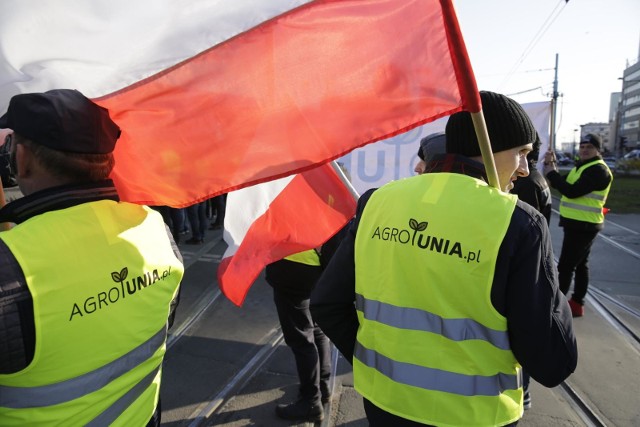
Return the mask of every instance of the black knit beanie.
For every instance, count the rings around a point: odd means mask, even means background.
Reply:
[[[437,132],[428,135],[422,138],[420,142],[420,146],[418,152],[419,158],[426,162],[430,162],[435,155],[443,154],[447,153],[445,147],[446,145],[444,132]]]
[[[493,153],[499,152],[523,145],[536,142],[536,131],[530,119],[522,107],[515,101],[501,94],[481,90],[480,94],[483,114],[485,119]],[[470,113],[465,111],[454,114],[449,118],[446,127],[446,147],[447,153],[460,154],[469,157],[481,156],[481,152]]]
[[[591,144],[599,151],[601,151],[601,139],[598,135],[594,134],[589,134],[587,135],[581,139],[580,144],[584,144],[587,143]]]

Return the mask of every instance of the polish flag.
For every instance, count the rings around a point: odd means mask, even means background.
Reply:
[[[320,246],[342,228],[355,214],[356,200],[329,163],[305,172],[228,193],[225,220],[224,240],[229,244],[218,269],[218,281],[220,289],[234,304],[241,306],[252,284],[266,265],[292,254]]]
[[[306,171],[362,146],[400,134],[415,127],[462,110],[480,111],[480,100],[451,0],[135,0],[66,0],[62,2],[34,0],[9,0],[0,2],[0,113],[5,112],[11,95],[60,88],[76,88],[108,109],[123,132],[115,151],[116,165],[112,175],[122,200],[153,205],[185,206],[232,190]]]

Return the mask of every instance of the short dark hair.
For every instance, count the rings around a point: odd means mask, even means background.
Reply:
[[[74,183],[93,182],[100,181],[108,178],[115,164],[113,153],[99,154],[72,153],[55,150],[27,139],[18,134],[13,133],[14,144],[21,144],[28,148],[33,154],[36,159],[51,173],[60,178]]]

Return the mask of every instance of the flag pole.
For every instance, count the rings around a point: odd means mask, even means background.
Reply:
[[[489,185],[496,188],[500,187],[485,120],[482,112],[481,101],[474,75],[467,53],[466,47],[459,26],[453,5],[451,0],[440,0],[449,44],[454,48],[450,49],[454,58],[456,77],[458,81],[463,99],[465,108],[471,115],[479,145],[488,180]]]
[[[357,191],[353,186],[351,182],[344,172],[340,165],[339,166],[335,160],[331,162],[331,166],[350,193],[356,202],[360,196]]]
[[[490,141],[486,124],[482,111],[482,110],[471,114],[483,161],[488,180],[490,186],[500,189],[498,176],[493,154],[491,148]]]

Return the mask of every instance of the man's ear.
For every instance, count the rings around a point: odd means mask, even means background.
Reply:
[[[16,172],[17,177],[22,178],[27,178],[31,175],[35,159],[31,151],[25,145],[21,144],[16,144],[16,154],[15,158],[16,166],[17,171]]]

